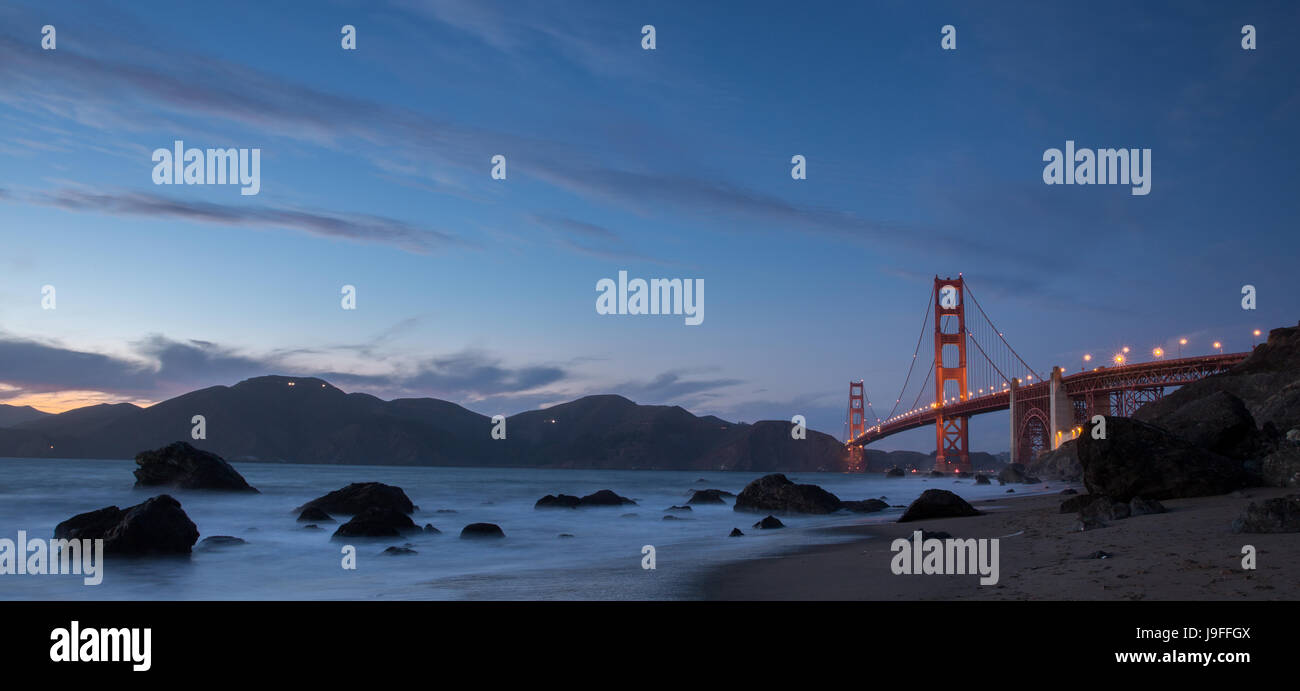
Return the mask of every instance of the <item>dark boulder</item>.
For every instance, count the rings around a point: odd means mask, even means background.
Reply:
[[[768,515],[756,523],[751,527],[762,529],[770,529],[785,528],[784,524],[778,519],[772,515]]]
[[[1127,503],[1116,501],[1109,497],[1103,496],[1093,496],[1091,500],[1079,510],[1081,520],[1086,521],[1090,519],[1100,522],[1108,522],[1128,518],[1130,514],[1130,509]]]
[[[900,468],[895,467],[891,468],[885,472],[885,477],[889,478],[904,477],[906,474],[904,470]]]
[[[1267,451],[1260,463],[1260,473],[1263,484],[1279,487],[1300,487],[1300,447],[1288,440],[1283,440]]]
[[[360,512],[338,528],[332,538],[357,538],[396,537],[408,533],[419,532],[419,528],[406,513],[396,509],[372,506]]]
[[[871,513],[880,511],[890,507],[887,502],[877,499],[867,499],[860,501],[848,501],[842,502],[842,508],[855,513]]]
[[[315,524],[308,524],[303,526],[302,525],[302,529],[307,530],[321,530],[320,526]]]
[[[579,506],[587,507],[590,506],[613,506],[636,505],[636,502],[631,499],[618,495],[609,489],[604,489],[582,497],[579,502]]]
[[[982,514],[959,496],[947,490],[929,489],[910,504],[898,522],[906,522],[936,518],[974,516]]]
[[[392,556],[414,555],[417,554],[416,550],[407,547],[391,546],[384,550],[382,554]]]
[[[1026,470],[1024,465],[1020,463],[1011,463],[1000,470],[998,477],[1000,484],[1021,483],[1025,483],[1027,480]]]
[[[947,476],[943,471],[933,470],[928,473],[928,476],[934,478],[939,478]]]
[[[1082,477],[1082,466],[1079,460],[1077,450],[1077,440],[1072,439],[1062,443],[1057,449],[1049,451],[1038,456],[1025,465],[1024,470],[1026,477],[1024,481],[1029,484],[1036,484],[1039,477],[1045,477],[1056,480],[1070,482],[1078,482]]]
[[[460,534],[460,538],[465,539],[493,539],[504,538],[505,534],[498,525],[489,523],[473,523],[464,527]]]
[[[1129,514],[1132,516],[1137,516],[1157,514],[1167,512],[1167,510],[1160,502],[1153,500],[1149,500],[1142,497],[1134,497],[1129,503]]]
[[[1079,458],[1084,468],[1083,481],[1091,494],[1107,495],[1118,501],[1126,502],[1139,495],[1153,500],[1223,494],[1243,486],[1248,479],[1243,464],[1200,447],[1157,426],[1127,418],[1106,416],[1106,439],[1093,439],[1091,422],[1077,440]]]
[[[691,506],[679,505],[674,505],[665,510],[666,511],[691,512],[692,510]]]
[[[991,481],[988,475],[980,473],[975,476],[975,485],[991,485]]]
[[[335,520],[325,511],[317,507],[308,507],[301,512],[297,520],[300,522],[335,522]]]
[[[189,554],[200,535],[195,525],[184,512],[180,503],[169,495],[160,495],[123,510],[113,506],[75,516],[55,526],[55,537],[62,539],[103,539],[105,555],[132,556],[178,554]]]
[[[839,509],[842,503],[835,495],[815,485],[809,484],[794,484],[782,474],[769,474],[749,483],[737,497],[734,507],[734,511],[762,511],[788,513],[801,513],[822,514],[831,513]]]
[[[423,529],[423,532],[429,534],[441,534],[441,531],[431,524],[426,524]]]
[[[1060,513],[1075,513],[1080,511],[1096,498],[1088,494],[1080,495],[1075,492],[1072,497],[1063,501],[1060,505]]]
[[[723,498],[725,496],[736,496],[731,493],[716,489],[695,490],[686,504],[726,504]]]
[[[535,509],[555,508],[561,508],[576,509],[581,501],[579,497],[565,494],[551,495],[548,494],[536,502],[534,506]]]
[[[136,455],[135,461],[139,467],[134,472],[137,488],[161,486],[185,489],[217,490],[247,492],[257,492],[230,464],[214,453],[197,449],[182,440],[158,449],[143,451]]]
[[[1242,400],[1228,391],[1220,390],[1191,401],[1172,411],[1153,419],[1147,420],[1150,415],[1134,414],[1136,419],[1153,423],[1200,447],[1230,458],[1248,458],[1257,455],[1261,445],[1260,434],[1253,417]]]
[[[733,528],[728,537],[735,537],[744,536],[744,533],[738,528]]]
[[[296,510],[302,511],[311,508],[318,508],[329,513],[357,515],[369,508],[382,508],[409,514],[413,512],[415,507],[401,488],[376,482],[352,483],[352,484],[306,503]]]
[[[1078,494],[1077,490],[1071,488],[1067,488],[1058,493],[1063,496],[1070,496]]]
[[[1300,532],[1300,493],[1258,502],[1251,502],[1232,526],[1233,533],[1289,533]]]

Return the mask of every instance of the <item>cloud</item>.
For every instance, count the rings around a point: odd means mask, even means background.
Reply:
[[[744,383],[743,380],[727,378],[701,379],[687,379],[691,372],[684,370],[675,370],[661,373],[647,381],[626,381],[613,386],[612,391],[640,403],[669,404],[693,404],[712,398],[717,390]]]
[[[174,199],[159,195],[135,192],[98,193],[65,188],[28,195],[27,200],[33,203],[76,212],[95,212],[119,216],[150,218],[169,218],[208,224],[231,226],[288,228],[321,237],[365,243],[389,245],[409,252],[425,254],[452,247],[468,247],[474,244],[449,232],[417,227],[398,220],[379,216],[321,211],[315,212],[280,206],[248,206]]]

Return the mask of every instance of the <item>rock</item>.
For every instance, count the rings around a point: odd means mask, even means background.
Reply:
[[[572,538],[575,536],[574,535],[567,533],[562,533],[557,536],[559,538]]]
[[[770,529],[785,528],[784,524],[778,519],[772,515],[768,515],[753,525],[754,528],[765,529]]]
[[[939,478],[947,476],[943,471],[933,470],[928,473],[928,477],[935,478]]]
[[[735,537],[744,536],[744,533],[738,528],[733,528],[728,537]]]
[[[1079,457],[1084,469],[1083,479],[1089,493],[1108,496],[1126,502],[1139,495],[1151,499],[1165,499],[1223,494],[1243,486],[1247,479],[1243,464],[1197,446],[1154,425],[1127,418],[1106,416],[1106,439],[1093,439],[1091,422],[1077,440]]]
[[[1008,489],[1007,488],[1006,493],[1013,493],[1016,491],[1013,489]]]
[[[206,549],[247,544],[246,541],[240,538],[231,536],[220,536],[210,536],[205,538],[199,542],[198,547]]]
[[[871,513],[883,510],[890,507],[887,502],[876,499],[869,499],[860,501],[848,501],[842,502],[842,508],[857,513]]]
[[[1153,420],[1147,420],[1143,415],[1134,415],[1137,419],[1151,422],[1198,446],[1231,458],[1247,458],[1257,455],[1261,440],[1255,421],[1243,401],[1229,391],[1220,390],[1191,401],[1176,409]]]
[[[305,510],[309,507],[318,508],[329,513],[357,515],[369,508],[384,508],[407,514],[414,512],[414,506],[401,488],[376,482],[354,483],[304,504],[297,510]]]
[[[417,554],[416,550],[406,547],[390,546],[381,553],[384,555],[394,556],[407,555],[412,555]]]
[[[990,485],[991,481],[988,475],[980,473],[975,476],[975,485]]]
[[[1063,496],[1077,495],[1078,494],[1077,490],[1071,488],[1067,488],[1058,493]]]
[[[956,476],[962,479],[970,479],[973,475],[972,473],[965,471],[957,471]]]
[[[1103,496],[1094,496],[1092,500],[1084,506],[1080,511],[1081,520],[1093,519],[1099,522],[1106,522],[1128,518],[1130,514],[1130,509],[1128,503],[1118,502],[1109,497]]]
[[[332,538],[351,538],[396,537],[420,530],[406,513],[397,509],[372,506],[355,515],[352,519],[338,528]]]
[[[579,497],[565,494],[553,495],[548,494],[536,502],[534,506],[535,509],[553,508],[561,508],[576,509],[581,501]]]
[[[664,511],[685,511],[689,512],[693,509],[689,506],[684,506],[673,505]]]
[[[1289,533],[1300,532],[1300,494],[1292,494],[1287,496],[1270,499],[1260,502],[1251,502],[1232,526],[1233,533]]]
[[[55,539],[104,539],[104,554],[119,556],[136,556],[160,554],[189,554],[200,535],[195,525],[184,512],[180,503],[169,495],[160,495],[123,510],[113,506],[75,516],[57,525],[55,529]]]
[[[308,507],[301,512],[297,520],[300,522],[335,522],[335,520],[325,511],[317,507]]]
[[[1075,513],[1080,511],[1093,501],[1096,498],[1088,494],[1080,495],[1076,495],[1064,501],[1060,505],[1060,513]]]
[[[426,524],[423,528],[423,532],[429,534],[441,534],[441,531],[431,524],[426,523]]]
[[[907,474],[900,468],[895,467],[891,468],[884,473],[885,477],[890,478],[904,477]]]
[[[620,518],[634,518],[638,517],[639,514],[635,513],[625,513],[620,516]]]
[[[662,516],[662,520],[687,520],[671,514]]]
[[[1019,463],[1010,463],[999,472],[998,477],[1000,484],[1023,483],[1026,481],[1025,465]]]
[[[458,514],[458,511],[451,509],[439,509],[434,512],[437,514]]]
[[[1281,487],[1300,487],[1300,447],[1289,443],[1280,443],[1269,450],[1260,462],[1260,473],[1262,482],[1267,485]]]
[[[1098,519],[1090,517],[1086,518],[1082,517],[1075,524],[1074,531],[1081,532],[1109,527],[1106,523]]]
[[[1111,558],[1115,555],[1101,550],[1098,550],[1084,557],[1086,559],[1106,559]]]
[[[935,518],[973,516],[982,514],[959,496],[947,490],[929,489],[910,504],[898,522],[905,522]]]
[[[163,486],[181,489],[194,489],[250,492],[257,493],[233,467],[218,455],[195,448],[186,442],[179,441],[158,449],[139,452],[134,459],[139,467],[134,472],[137,488]]]
[[[583,496],[579,501],[579,506],[587,507],[590,506],[611,506],[636,505],[636,502],[631,499],[618,495],[612,491],[607,489],[603,489],[589,495]]]
[[[321,530],[320,526],[315,524],[309,524],[301,527],[305,530]]]
[[[1024,473],[1029,476],[1026,480],[1037,478],[1033,476],[1044,476],[1052,479],[1069,482],[1079,482],[1082,477],[1082,466],[1077,455],[1077,440],[1069,440],[1062,443],[1057,449],[1041,454],[1029,462],[1025,467]]]
[[[498,525],[490,523],[473,523],[464,527],[460,535],[461,539],[495,539],[504,538],[505,534]]]
[[[1300,445],[1300,428],[1295,428],[1288,430],[1284,438],[1293,445]]]
[[[1134,497],[1129,504],[1129,514],[1132,516],[1138,516],[1165,513],[1167,510],[1160,502],[1139,497]]]
[[[787,513],[801,513],[822,514],[831,513],[839,509],[842,503],[835,495],[815,485],[793,483],[782,474],[776,473],[764,476],[749,483],[737,497],[733,510],[738,511],[761,511]]]
[[[686,504],[726,504],[723,498],[725,496],[736,496],[731,493],[715,489],[695,490]]]

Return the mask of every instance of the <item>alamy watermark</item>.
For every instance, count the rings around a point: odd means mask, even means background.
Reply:
[[[1085,185],[1090,184],[1131,185],[1131,195],[1144,196],[1149,194],[1151,186],[1151,149],[1100,149],[1076,148],[1074,140],[1067,140],[1064,152],[1056,148],[1049,148],[1044,151],[1042,160],[1046,163],[1042,176],[1045,184]]]
[[[685,325],[700,325],[704,318],[704,292],[703,279],[628,279],[627,271],[619,270],[617,283],[611,278],[602,278],[596,284],[596,289],[600,294],[596,301],[596,313],[604,315],[685,315]]]
[[[17,532],[17,541],[0,537],[0,575],[83,575],[83,584],[91,586],[99,585],[103,578],[104,539],[28,539],[26,531]]]
[[[891,551],[896,553],[891,561],[891,571],[896,575],[954,575],[979,574],[981,585],[996,585],[999,579],[999,540],[995,538],[967,539],[949,538],[943,539],[935,538],[923,539],[922,531],[916,530],[911,539],[897,538],[891,544]]]
[[[237,148],[214,149],[185,148],[183,140],[175,140],[173,149],[159,148],[153,151],[152,160],[155,164],[152,174],[153,183],[157,185],[171,184],[182,185],[223,184],[242,185],[241,195],[252,196],[260,193],[260,148]]]

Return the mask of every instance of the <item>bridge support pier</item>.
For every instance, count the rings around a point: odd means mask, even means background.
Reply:
[[[1051,375],[1049,393],[1049,406],[1050,430],[1049,443],[1052,450],[1059,448],[1062,443],[1073,438],[1072,430],[1075,425],[1073,403],[1067,394],[1062,383],[1063,370],[1059,367],[1054,367]]]
[[[1019,444],[1018,431],[1018,426],[1019,420],[1016,409],[1017,397],[1017,392],[1020,382],[1019,378],[1012,378],[1010,382],[1009,402],[1010,434],[1010,453],[1009,462],[1014,463],[1021,462],[1018,458],[1018,448]]]

